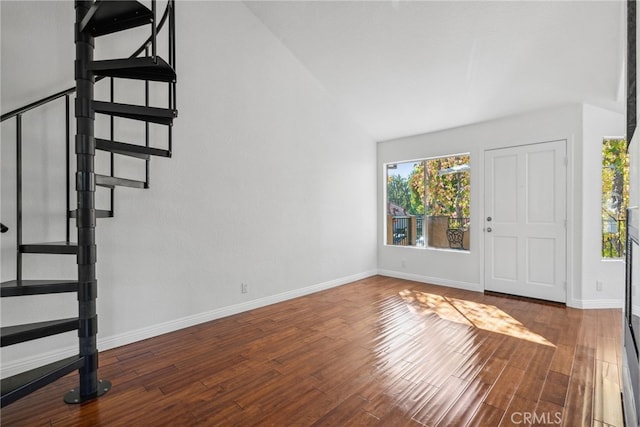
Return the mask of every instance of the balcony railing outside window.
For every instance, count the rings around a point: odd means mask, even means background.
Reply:
[[[389,216],[388,225],[388,243],[399,246],[408,246],[415,245],[415,234],[416,217],[410,216]]]
[[[459,218],[442,216],[438,217],[428,216],[425,220],[425,216],[399,215],[388,215],[387,220],[387,244],[398,246],[407,246],[439,248],[465,250],[469,250],[468,237],[470,222],[469,218]]]

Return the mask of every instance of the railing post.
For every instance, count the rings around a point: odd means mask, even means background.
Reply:
[[[169,46],[169,51],[170,63],[173,69],[177,72],[176,57],[176,42],[175,38],[176,32],[175,7],[175,0],[170,0],[169,21],[169,31],[168,31],[170,39]],[[176,82],[175,81],[170,84],[172,95],[172,103],[170,108],[175,109],[177,108]]]
[[[409,231],[409,240],[408,244],[411,246],[415,246],[417,241],[417,225],[416,216],[411,215],[410,217],[409,215],[409,223],[408,227]]]
[[[176,72],[175,47],[175,4],[173,0],[169,0],[167,7],[169,7],[169,30],[168,28],[169,63]],[[168,100],[169,108],[176,109],[176,81],[169,83],[168,94]],[[171,154],[173,141],[172,132],[172,124],[168,126],[168,150]]]
[[[93,60],[94,38],[87,33],[80,31],[80,23],[92,5],[92,0],[75,0],[76,15],[75,38],[76,53],[75,72],[77,93],[75,110],[76,122],[76,156],[77,162],[76,177],[78,250],[77,259],[78,268],[79,344],[79,355],[84,359],[84,365],[79,369],[80,383],[78,388],[67,393],[64,400],[68,403],[80,403],[98,397],[110,389],[111,384],[107,381],[99,381],[97,375],[98,367],[96,299],[97,295],[95,230],[95,174],[94,163],[95,159],[94,114],[92,106],[94,90],[94,77],[92,72],[88,70],[88,63]]]
[[[152,27],[152,56],[154,63],[157,63],[156,46],[157,31],[156,20],[156,0],[152,0],[152,10],[153,20],[151,25]]]
[[[149,188],[150,184],[150,160],[148,157],[145,161],[145,188]],[[149,80],[145,80],[145,106],[148,107],[150,106],[150,89]],[[145,146],[148,147],[150,146],[150,126],[148,120],[145,123]],[[149,56],[148,47],[145,50],[145,56]]]
[[[390,245],[394,245],[393,236],[394,231],[393,228],[394,228],[393,219],[392,215],[387,214],[387,237],[386,244]]]
[[[109,189],[110,209],[110,215],[113,216],[115,215],[115,191],[114,187]],[[112,151],[109,155],[110,163],[110,176],[113,177],[115,176],[115,155]],[[114,116],[110,116],[110,140],[115,142],[115,120]],[[110,79],[110,102],[113,103],[115,102],[115,84],[114,79],[112,76]]]
[[[65,97],[65,119],[66,123],[65,132],[65,158],[66,180],[65,192],[66,196],[66,242],[70,243],[70,222],[71,218],[70,211],[71,210],[70,203],[70,98],[68,94]]]
[[[22,115],[18,114],[16,117],[16,245],[17,254],[16,252],[16,276],[18,285],[21,285],[22,277],[22,254],[20,248],[22,244]]]

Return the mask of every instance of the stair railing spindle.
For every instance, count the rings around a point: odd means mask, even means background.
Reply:
[[[16,276],[18,284],[21,284],[22,280],[22,254],[20,250],[22,243],[22,114],[18,114],[16,117],[16,246],[17,253],[16,256]]]
[[[171,63],[172,68],[176,71],[176,44],[175,35],[176,31],[175,8],[175,4],[174,0],[170,0],[169,20],[170,20],[169,24],[170,46],[169,44]],[[169,108],[176,109],[176,83],[175,81],[170,84],[173,95],[173,102]]]
[[[154,63],[157,63],[156,46],[157,33],[156,20],[156,0],[152,0],[152,13],[153,17],[152,26],[152,55]]]
[[[110,187],[110,215],[113,216],[115,209],[114,205],[115,201],[115,189]],[[110,115],[110,140],[113,141],[115,140],[115,117]],[[110,102],[113,103],[115,102],[115,82],[113,76],[110,79]],[[112,151],[110,154],[110,176],[115,177],[115,155]]]
[[[172,126],[168,126],[168,152],[171,153],[172,153]]]
[[[176,70],[175,57],[175,17],[174,0],[168,0],[167,7],[169,11],[168,45],[168,49],[169,63],[174,70]],[[169,84],[168,93],[168,100],[169,108],[176,109],[176,82],[174,81]],[[169,153],[172,153],[172,124],[168,128],[168,149]]]
[[[71,217],[70,213],[71,209],[70,202],[70,98],[67,93],[65,96],[65,117],[66,121],[65,132],[65,156],[66,178],[66,242],[70,243],[70,223]]]
[[[145,188],[149,188],[150,182],[150,160],[148,157],[145,161]],[[149,94],[150,89],[149,84],[149,80],[145,80],[145,106],[150,107]],[[145,146],[148,147],[150,146],[150,137],[149,133],[150,129],[149,123],[147,120],[145,123]],[[149,52],[147,47],[145,50],[145,55],[148,56]],[[154,42],[152,46],[155,48],[155,36],[154,38]],[[153,4],[155,8],[155,0],[154,0]],[[155,58],[155,51],[154,53],[154,60]],[[155,17],[155,11],[154,14]]]

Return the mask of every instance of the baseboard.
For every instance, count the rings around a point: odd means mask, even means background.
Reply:
[[[437,285],[468,290],[473,291],[480,292],[484,291],[483,287],[479,284],[458,281],[454,281],[447,279],[438,278],[391,270],[378,269],[378,274],[391,277],[415,281]],[[567,306],[582,309],[598,309],[623,308],[623,300],[619,299],[580,300],[575,299],[567,302]]]
[[[98,351],[104,351],[202,323],[236,314],[303,296],[339,286],[376,275],[378,271],[367,271],[310,286],[285,292],[278,294],[220,308],[142,328],[111,336],[103,337],[98,336]],[[34,356],[19,359],[7,363],[3,362],[0,368],[0,377],[4,378],[77,354],[77,345],[44,353]]]
[[[604,309],[619,308],[623,308],[624,302],[622,299],[609,299],[587,300],[583,300],[576,299],[567,302],[567,306],[575,308],[584,309]]]
[[[426,276],[409,273],[390,270],[379,269],[377,274],[381,275],[396,278],[414,281],[436,285],[449,287],[473,291],[479,292],[483,292],[483,289],[480,284],[446,279]]]
[[[135,342],[188,327],[262,307],[339,286],[375,275],[377,271],[370,271],[357,274],[278,294],[252,300],[177,319],[105,338],[97,338],[100,351],[106,350]]]

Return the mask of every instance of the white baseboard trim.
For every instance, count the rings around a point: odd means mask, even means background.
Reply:
[[[98,336],[98,345],[99,351],[103,351],[118,347],[213,320],[225,317],[307,295],[377,275],[378,271],[372,270],[293,290],[229,306],[219,308],[209,311],[118,334],[112,336],[102,337]],[[38,355],[22,358],[7,363],[3,362],[0,368],[0,377],[5,378],[77,354],[77,346],[73,346],[42,353]]]
[[[568,306],[575,308],[586,309],[604,309],[619,308],[623,308],[625,302],[621,299],[609,299],[587,300],[579,300],[575,299],[567,303],[567,307]]]
[[[483,289],[480,284],[446,279],[426,276],[391,270],[379,269],[378,272],[379,275],[425,283],[442,286],[479,292],[483,292]]]
[[[226,317],[291,299],[339,286],[375,275],[377,271],[370,271],[357,274],[278,294],[252,300],[177,319],[100,339],[98,337],[98,344],[101,351],[110,349],[178,330],[213,320]]]
[[[437,285],[473,291],[480,292],[484,292],[484,288],[479,284],[449,280],[440,278],[424,276],[415,274],[391,270],[379,269],[378,274],[380,275],[432,284]],[[567,306],[580,309],[600,309],[623,308],[624,301],[621,299],[612,299],[582,300],[574,299],[567,302]]]

